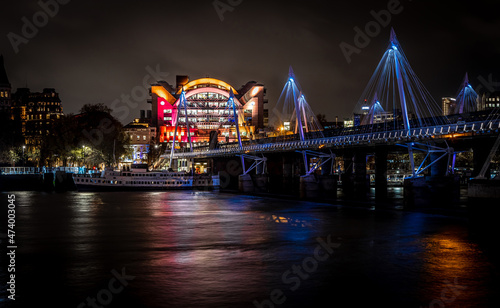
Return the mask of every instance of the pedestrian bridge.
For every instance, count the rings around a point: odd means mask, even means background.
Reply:
[[[253,154],[275,152],[279,152],[301,150],[317,150],[325,148],[331,148],[365,146],[384,144],[389,145],[417,142],[424,142],[432,140],[436,141],[462,137],[466,136],[471,138],[485,134],[498,134],[500,127],[500,119],[496,119],[456,124],[450,124],[419,128],[415,128],[408,130],[403,129],[390,131],[368,132],[346,134],[328,137],[315,138],[301,141],[296,134],[287,137],[297,138],[295,139],[284,141],[278,137],[270,139],[268,143],[259,144],[243,143],[241,148],[238,143],[221,145],[216,149],[210,149],[207,147],[201,147],[193,148],[193,152],[177,152],[172,155],[176,159],[186,159],[212,157],[253,153]],[[168,158],[170,155],[164,154],[161,158]]]

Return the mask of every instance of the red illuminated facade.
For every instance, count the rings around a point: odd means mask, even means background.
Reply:
[[[234,92],[234,98],[238,111],[238,123],[242,139],[253,139],[256,134],[267,125],[267,112],[264,86],[253,81],[249,82],[240,88],[236,89],[224,81],[212,78],[203,78],[190,81],[187,76],[177,76],[175,88],[163,80],[151,86],[151,99],[147,101],[151,104],[151,124],[157,128],[157,140],[161,143],[172,142],[177,118],[179,122],[176,141],[185,144],[188,140],[187,132],[188,126],[194,145],[208,143],[211,131],[217,131],[218,142],[232,142],[237,139],[233,112],[227,105],[230,89]],[[184,91],[187,104],[187,111],[178,108],[182,91]]]

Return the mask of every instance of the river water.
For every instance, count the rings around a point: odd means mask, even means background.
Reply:
[[[497,240],[474,229],[466,217],[432,214],[414,211],[347,206],[209,192],[177,192],[50,193],[32,192],[15,192],[16,200],[16,286],[15,301],[8,300],[6,231],[7,211],[2,210],[1,229],[0,307],[324,307],[499,307],[500,276]],[[3,209],[7,209],[7,194],[0,194]]]

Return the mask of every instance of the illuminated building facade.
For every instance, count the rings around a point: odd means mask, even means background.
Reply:
[[[377,124],[394,121],[394,113],[392,112],[385,111],[382,107],[379,101],[375,101],[371,106],[366,105],[366,104],[362,106],[362,114],[360,115],[354,114],[354,126],[363,125],[373,124]]]
[[[157,136],[160,143],[173,141],[177,115],[179,120],[176,142],[187,143],[187,130],[189,128],[193,144],[207,144],[210,139],[210,132],[217,131],[218,142],[233,142],[237,139],[233,112],[227,105],[231,89],[234,94],[234,98],[238,111],[238,123],[242,139],[253,139],[256,134],[267,125],[268,115],[264,105],[268,102],[265,98],[266,90],[263,85],[253,81],[249,82],[237,90],[226,82],[213,78],[203,78],[190,81],[188,76],[177,76],[175,88],[163,80],[151,86],[151,99],[147,101],[152,104],[152,115],[151,124],[157,128]],[[179,110],[180,96],[184,90],[187,104],[187,123],[184,109]]]
[[[500,91],[495,91],[497,92],[489,93],[485,93],[482,98],[482,106],[484,110],[491,109],[500,108]]]
[[[131,159],[130,161],[123,161],[136,164],[141,163],[148,163],[148,155],[150,152],[150,147],[156,143],[156,128],[150,126],[148,122],[143,119],[136,119],[124,127],[124,132],[129,136],[130,140],[130,146],[132,150]]]
[[[25,144],[29,147],[37,147],[41,145],[44,136],[51,134],[53,121],[60,118],[63,114],[61,102],[59,95],[53,88],[47,88],[41,92],[32,92],[26,88],[19,88],[12,96],[16,116],[22,121],[22,133],[25,139]]]
[[[442,100],[442,105],[443,115],[445,116],[453,114],[456,108],[456,99],[451,97],[443,97]]]
[[[4,65],[4,62],[3,55],[0,55],[0,111],[9,111],[11,107],[11,85],[8,78]]]

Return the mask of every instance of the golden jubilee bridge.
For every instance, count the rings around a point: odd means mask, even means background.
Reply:
[[[366,155],[372,153],[376,156],[375,177],[380,187],[386,186],[387,164],[387,153],[395,152],[408,154],[409,173],[406,179],[415,186],[424,185],[424,175],[453,178],[457,153],[474,150],[474,177],[478,179],[489,178],[490,161],[500,145],[500,113],[498,108],[481,110],[477,93],[469,83],[467,75],[458,91],[455,102],[446,115],[428,92],[411,67],[393,30],[391,30],[390,42],[357,104],[353,113],[360,115],[358,126],[346,128],[324,130],[318,121],[291,69],[275,110],[278,126],[288,125],[293,134],[242,142],[237,124],[235,126],[238,142],[195,147],[190,144],[176,151],[175,140],[169,153],[163,154],[156,165],[174,168],[178,166],[192,166],[197,161],[212,165],[212,172],[226,172],[224,164],[230,158],[238,163],[239,181],[247,182],[251,190],[260,185],[257,178],[276,173],[287,175],[300,173],[300,182],[315,189],[315,184],[322,186],[317,174],[326,177],[331,176],[337,171],[334,161],[342,156],[344,178],[342,182],[344,187],[349,180],[366,187]],[[230,89],[227,107],[232,115],[233,123],[238,123],[238,109]],[[178,108],[188,108],[183,94]],[[291,163],[293,171],[285,170]],[[180,121],[176,121],[176,133]],[[283,168],[274,168],[281,163]],[[272,159],[274,167],[269,168]]]

